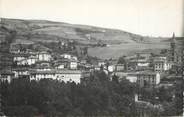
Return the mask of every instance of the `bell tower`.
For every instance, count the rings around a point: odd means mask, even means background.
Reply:
[[[171,61],[174,62],[175,62],[175,53],[176,55],[175,50],[176,42],[175,37],[175,33],[173,33],[173,35],[171,39],[170,46],[171,51],[170,49],[171,53]]]

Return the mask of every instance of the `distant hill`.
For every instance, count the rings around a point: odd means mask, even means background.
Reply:
[[[170,42],[169,38],[163,38],[161,37],[159,38],[142,36],[124,31],[115,29],[110,29],[98,27],[83,25],[79,25],[60,22],[56,22],[44,20],[29,20],[13,19],[9,19],[3,18],[1,19],[0,36],[0,41],[4,40],[4,36],[6,32],[2,27],[9,30],[14,30],[16,31],[16,35],[13,41],[13,42],[18,43],[33,43],[37,44],[39,42],[52,42],[62,40],[74,40],[82,44],[96,44],[100,42],[104,43],[108,45],[107,47],[89,48],[89,54],[93,56],[96,56],[102,58],[106,58],[117,57],[138,51],[147,50],[151,51],[170,48],[169,47],[168,43]]]
[[[8,19],[2,18],[2,20],[1,24],[6,27],[17,31],[17,39],[25,40],[30,41],[56,41],[62,39],[73,39],[81,42],[88,43],[92,43],[100,40],[110,44],[123,43],[149,43],[161,41],[165,40],[162,38],[145,37],[140,35],[135,34],[124,31],[113,29],[102,28],[98,27],[83,25],[78,25],[60,22],[55,22],[44,20],[28,20],[12,19]]]

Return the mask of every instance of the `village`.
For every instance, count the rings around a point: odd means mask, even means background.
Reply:
[[[78,48],[75,45],[73,41],[61,42],[60,41],[53,46],[56,50],[52,49],[48,49],[43,48],[39,49],[32,49],[34,45],[25,46],[24,44],[11,43],[3,44],[4,47],[8,45],[10,46],[1,56],[1,65],[0,78],[1,82],[6,82],[10,83],[14,80],[19,78],[28,79],[31,81],[39,81],[43,79],[50,79],[66,83],[85,84],[90,82],[91,76],[95,75],[95,73],[100,71],[105,73],[111,81],[115,77],[117,77],[119,82],[126,80],[140,88],[145,89],[158,89],[162,88],[175,90],[174,86],[181,81],[183,74],[183,68],[182,64],[183,58],[183,53],[182,38],[175,37],[174,33],[170,40],[170,49],[161,50],[159,53],[143,52],[138,52],[131,56],[123,56],[118,59],[106,59],[106,60],[94,57],[88,56],[87,47],[80,47],[80,55],[75,53]],[[150,102],[157,100],[161,100],[156,94],[151,100],[150,97],[146,97],[145,93],[138,92],[140,93],[133,94],[136,96],[134,101],[140,104],[139,106],[143,105],[142,104],[152,108],[162,110],[163,107],[158,103],[154,104]],[[172,92],[169,95],[169,100],[175,100],[176,94]],[[139,113],[145,113],[146,109],[142,108]]]
[[[0,117],[177,117],[184,117],[184,43],[183,0],[163,0],[160,2],[156,0],[102,0],[98,1],[94,0],[43,0],[45,1],[37,0],[0,0],[0,84]]]
[[[23,50],[21,45],[11,44],[10,52],[13,57],[12,59],[13,63],[10,69],[6,69],[2,70],[0,76],[2,81],[6,81],[11,82],[11,80],[22,77],[32,80],[48,79],[52,79],[60,81],[69,82],[81,83],[82,81],[86,81],[94,71],[103,70],[110,78],[114,75],[118,76],[119,80],[126,79],[133,83],[137,83],[140,87],[153,87],[162,85],[167,86],[173,85],[171,81],[175,81],[175,76],[177,72],[172,70],[176,65],[180,64],[182,60],[182,56],[176,53],[176,48],[175,37],[173,33],[171,45],[171,50],[164,50],[167,52],[162,52],[156,55],[152,53],[146,52],[139,52],[132,56],[124,56],[119,58],[119,60],[106,60],[98,59],[92,64],[88,62],[88,61],[84,59],[80,59],[76,56],[68,53],[64,53],[56,56],[50,51],[45,50],[41,51],[33,51],[28,48]]]

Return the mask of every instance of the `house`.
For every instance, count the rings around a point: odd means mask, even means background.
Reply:
[[[76,60],[70,60],[70,61],[69,65],[70,63],[70,69],[77,69],[78,63]]]
[[[155,72],[149,71],[145,70],[147,71],[126,71],[128,72],[122,71],[116,71],[112,73],[117,76],[118,76],[120,80],[122,79],[126,79],[133,83],[137,83],[142,87],[147,86],[145,85],[151,86],[151,85],[153,86],[159,84],[160,80],[160,74]]]
[[[148,67],[150,63],[149,61],[138,61],[137,64],[138,67]]]
[[[78,60],[76,56],[65,53],[66,54],[59,55],[63,58],[72,60],[70,59],[75,60],[77,61]]]
[[[16,62],[24,60],[28,58],[30,56],[27,54],[22,54],[18,53],[20,54],[13,54],[13,62]]]
[[[60,56],[56,62],[59,63],[60,63],[64,64],[64,68],[73,69],[77,69],[78,64],[78,60],[77,57],[69,54],[67,54],[66,53],[61,55]]]
[[[87,64],[87,60],[83,59],[79,62],[82,64]]]
[[[37,64],[35,63],[39,60],[35,57],[33,56],[31,56],[27,59],[27,63],[28,65],[32,65]]]
[[[141,71],[143,72],[139,72],[137,75],[137,84],[141,87],[153,87],[159,84],[160,82],[160,74],[158,72],[146,71]]]
[[[77,84],[81,82],[82,75],[82,71],[76,70],[57,70],[53,69],[49,71],[35,71],[35,70],[31,72],[30,79],[33,80],[48,79],[52,79],[60,81],[69,82],[73,82],[77,83]]]
[[[57,65],[62,65],[60,64],[64,65],[64,68],[69,68],[70,66],[69,67],[70,60],[65,58],[59,58],[58,60],[54,61],[54,63],[57,67]]]
[[[10,83],[13,77],[14,77],[14,73],[8,70],[2,70],[4,71],[0,71],[0,81],[5,82],[3,81],[8,81]]]
[[[94,70],[94,66],[90,64],[86,63],[88,64],[84,64],[80,63],[78,65],[78,69],[83,70]]]
[[[115,71],[115,66],[113,65],[109,65],[107,69],[109,73],[110,72],[113,73],[111,72]]]
[[[132,83],[136,83],[137,81],[137,72],[129,72],[126,77],[126,79],[130,81]]]
[[[94,70],[98,70],[97,71],[101,70],[101,67],[97,65],[94,65]]]
[[[101,60],[98,61],[98,66],[101,67],[101,66],[105,66],[106,62],[105,64],[105,61]]]
[[[47,61],[38,61],[34,64],[38,67],[51,67],[51,62]]]
[[[60,55],[61,57],[67,59],[71,59],[72,55],[68,54],[65,53],[65,54]]]
[[[40,61],[51,61],[52,59],[52,58],[51,54],[45,51],[41,51],[43,52],[38,52],[36,56],[37,56],[39,62]]]
[[[12,69],[12,71],[14,74],[15,78],[26,76],[29,76],[29,69],[25,67],[20,67]]]
[[[78,61],[73,59],[61,58],[59,60],[55,61],[55,65],[58,66],[59,65],[63,65],[61,66],[59,67],[63,67],[69,69],[77,69],[78,65]]]
[[[31,65],[35,64],[38,59],[37,58],[37,57],[32,54],[24,54],[26,53],[22,54],[18,53],[20,54],[14,54],[13,57],[14,55],[13,60],[16,65],[22,65],[20,66],[25,65]]]
[[[124,71],[125,69],[125,65],[123,64],[116,64],[115,67],[115,71]]]
[[[55,76],[55,71],[53,70],[46,71],[44,70],[31,70],[30,73],[30,80],[36,80],[37,81],[43,79],[56,79]]]
[[[56,71],[56,79],[60,81],[69,82],[73,82],[77,83],[77,84],[81,82],[82,74],[82,72],[78,70],[58,70],[60,71]]]
[[[145,59],[138,58],[140,59],[133,59],[129,61],[128,65],[128,69],[131,70],[140,70],[149,68],[150,62],[150,61],[144,58]]]
[[[28,65],[27,60],[28,59],[22,59],[24,60],[16,61],[16,65],[21,66],[23,66]]]
[[[136,83],[137,81],[137,72],[124,72],[118,71],[120,72],[116,71],[118,72],[114,72],[114,75],[118,76],[120,81],[123,79],[126,79],[133,83]]]
[[[64,69],[65,68],[65,64],[63,63],[55,63],[54,68],[57,69]]]
[[[154,71],[159,72],[163,72],[171,69],[172,67],[172,63],[167,60],[167,57],[155,57],[153,61],[154,65]]]

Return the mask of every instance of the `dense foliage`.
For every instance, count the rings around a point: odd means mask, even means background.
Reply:
[[[116,79],[110,81],[104,72],[100,72],[90,78],[90,82],[86,84],[75,84],[74,82],[70,83],[59,82],[55,80],[48,79],[44,79],[39,81],[30,81],[24,78],[13,80],[9,85],[7,82],[1,83],[1,90],[3,106],[3,110],[6,114],[11,116],[15,115],[24,116],[40,115],[51,116],[62,116],[75,115],[84,116],[91,115],[89,116],[95,115],[93,116],[102,115],[115,115],[130,116],[132,108],[131,104],[134,103],[134,85],[125,80],[120,82]]]
[[[117,76],[113,76],[111,81],[109,77],[102,71],[94,73],[90,78],[88,82],[84,82],[80,84],[76,84],[72,82],[65,83],[50,79],[43,79],[39,81],[31,81],[25,78],[14,79],[11,83],[5,82],[1,82],[1,88],[0,92],[2,95],[2,109],[5,114],[11,116],[22,116],[31,117],[34,115],[53,117],[70,116],[115,116],[134,117],[138,115],[137,108],[134,99],[134,95],[137,89],[135,84],[131,83],[125,79],[119,81]],[[170,103],[166,103],[171,99],[166,95],[169,95],[167,91],[161,88],[157,95],[165,93],[159,98],[164,100],[164,106],[169,107],[164,110],[170,112],[169,116],[173,114],[171,109],[175,109]],[[147,94],[149,94],[147,98],[153,97],[154,91],[151,95],[148,90]],[[152,110],[148,112],[152,115],[156,112],[151,109]],[[167,100],[163,99],[166,98]]]

